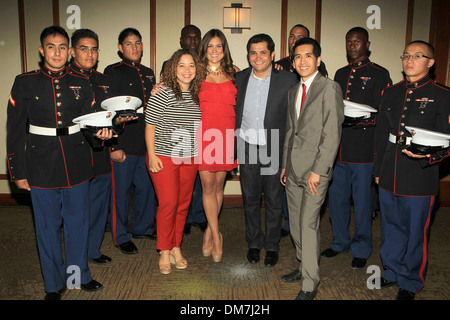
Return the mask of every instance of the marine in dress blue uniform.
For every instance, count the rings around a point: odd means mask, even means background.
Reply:
[[[66,287],[66,267],[75,266],[79,267],[81,288],[89,292],[103,288],[101,284],[93,280],[88,266],[87,251],[89,220],[88,181],[93,175],[91,149],[79,127],[71,120],[92,110],[93,100],[89,84],[84,78],[69,73],[65,66],[67,61],[69,37],[63,28],[53,26],[45,29],[41,34],[41,54],[44,58],[44,68],[17,76],[10,94],[7,110],[7,160],[10,178],[19,188],[30,190],[34,214],[37,242],[46,295],[46,299],[60,299],[63,291]],[[64,256],[61,243],[61,226],[64,227]]]
[[[439,188],[439,164],[450,155],[448,149],[434,152],[427,156],[404,153],[410,143],[411,135],[405,127],[410,126],[443,133],[450,133],[450,92],[448,88],[432,80],[429,76],[429,69],[434,63],[434,49],[427,42],[415,41],[406,46],[402,59],[403,70],[406,76],[405,80],[386,89],[383,94],[376,132],[376,158],[374,170],[375,180],[379,179],[382,238],[380,253],[385,270],[381,279],[381,287],[397,284],[399,288],[397,299],[411,299],[423,288],[427,267],[427,246],[431,214]]]
[[[321,253],[323,257],[334,257],[337,253],[351,249],[353,257],[351,267],[357,269],[363,267],[372,252],[372,191],[376,114],[372,112],[370,117],[361,119],[348,126],[344,123],[341,141],[334,169],[334,175],[329,190],[329,213],[331,221],[333,234],[333,240],[330,248]],[[378,110],[383,90],[392,83],[388,70],[370,61],[368,57],[370,44],[367,31],[359,27],[349,29],[346,35],[346,51],[350,63],[336,72],[334,79],[340,84],[344,99],[349,101],[367,105]],[[353,236],[350,236],[349,225],[351,213],[351,202],[352,198],[355,223],[355,230]]]
[[[135,237],[151,237],[155,232],[155,193],[146,165],[145,123],[143,114],[138,112],[138,119],[127,123],[116,144],[111,146],[111,157],[121,154],[126,157],[122,162],[114,161],[113,166],[112,207],[112,222],[111,222],[113,242],[124,253],[137,253],[137,248],[131,240],[131,234]],[[155,81],[153,70],[141,64],[142,48],[141,37],[138,31],[128,27],[119,36],[119,49],[123,55],[123,61],[107,66],[104,73],[110,77],[114,96],[128,95],[137,97],[142,100],[142,111],[146,104]],[[130,234],[127,227],[131,191],[133,186],[135,187],[134,198],[134,225]]]
[[[103,264],[109,263],[113,260],[100,252],[100,249],[103,239],[110,206],[111,190],[112,183],[111,178],[110,144],[106,142],[96,148],[92,148],[92,152],[94,171],[94,176],[90,181],[90,214],[89,221],[90,225],[88,246],[88,259],[96,263]],[[98,37],[96,33],[88,29],[79,29],[72,34],[71,41],[72,45],[71,52],[73,59],[69,67],[69,73],[82,77],[88,80],[94,97],[94,111],[100,111],[104,110],[100,106],[101,102],[106,99],[112,97],[111,87],[109,77],[93,69],[98,60]]]

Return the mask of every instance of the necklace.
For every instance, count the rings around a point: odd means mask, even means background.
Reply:
[[[221,67],[212,67],[209,65],[208,64],[207,69],[208,74],[212,74],[218,76],[223,74],[223,71],[219,68]]]

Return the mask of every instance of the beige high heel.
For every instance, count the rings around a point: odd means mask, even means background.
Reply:
[[[220,243],[221,251],[219,252],[212,252],[212,257],[214,262],[220,262],[222,260],[223,252],[223,248],[222,250],[223,244],[223,237],[221,233],[219,233],[220,239]]]
[[[210,246],[205,247],[204,244],[204,240],[203,243],[202,248],[202,252],[204,257],[209,257],[212,253],[213,248],[212,237],[211,239]],[[206,230],[205,233],[206,235]]]
[[[187,267],[187,260],[182,256],[180,248],[172,248],[174,249],[170,250],[170,254],[169,259],[170,257],[170,263],[174,264],[177,269],[186,269]],[[177,251],[177,255],[179,255],[179,257],[180,258],[176,259],[174,250],[175,251]]]
[[[168,263],[161,263],[162,257],[162,255],[160,251],[159,268],[161,274],[167,275],[171,273],[171,267],[170,262]],[[169,262],[170,260],[170,251],[169,253]]]

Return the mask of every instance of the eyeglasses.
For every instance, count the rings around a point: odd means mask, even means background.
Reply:
[[[415,54],[411,55],[407,54],[403,54],[405,55],[400,56],[401,60],[409,60],[411,58],[414,60],[418,60],[422,58],[423,57],[430,59],[432,59],[432,58],[422,54]]]
[[[79,50],[84,53],[87,54],[88,52],[97,53],[99,52],[99,49],[94,47],[90,48],[86,47],[79,47],[75,49]]]

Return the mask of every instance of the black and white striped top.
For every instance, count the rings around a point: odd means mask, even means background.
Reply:
[[[185,158],[197,156],[197,143],[196,139],[197,131],[201,118],[201,112],[198,104],[193,101],[189,92],[182,91],[182,96],[183,100],[177,100],[175,95],[172,89],[166,87],[160,93],[150,97],[145,113],[145,122],[151,125],[155,125],[155,151],[156,155],[178,158]]]

